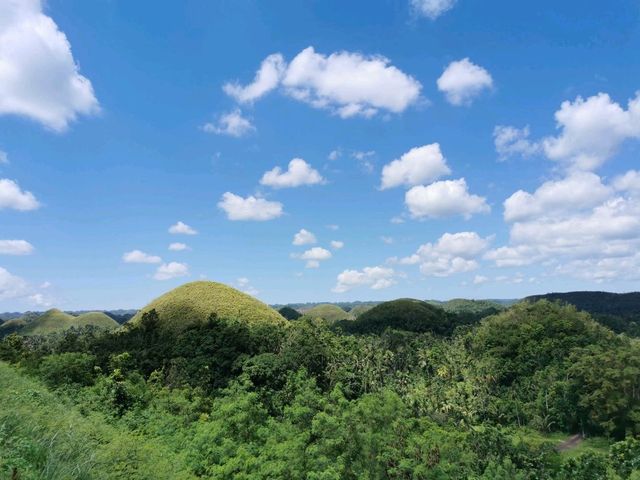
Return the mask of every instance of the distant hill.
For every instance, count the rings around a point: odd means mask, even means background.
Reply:
[[[218,318],[243,321],[249,324],[285,324],[286,320],[276,311],[253,297],[231,287],[220,283],[208,281],[198,281],[185,284],[170,291],[154,300],[138,312],[129,322],[133,324],[140,322],[144,313],[153,310],[157,312],[161,327],[173,330],[181,330],[190,325],[199,322],[206,322],[211,315],[215,314]]]
[[[450,333],[453,327],[453,316],[439,307],[424,301],[413,299],[399,299],[382,303],[370,309],[351,322],[343,322],[339,324],[346,330],[355,333],[380,333],[388,328],[418,332],[431,332],[435,334],[442,335]]]
[[[343,320],[351,319],[351,315],[341,308],[336,305],[332,304],[322,304],[316,306],[311,309],[303,313],[307,317],[315,318],[324,320],[331,323]]]
[[[0,327],[0,337],[15,333],[27,336],[40,335],[44,335],[61,332],[73,328],[81,328],[89,326],[106,329],[114,329],[118,327],[118,323],[107,315],[101,312],[91,312],[78,316],[74,316],[56,309],[52,309],[42,313],[28,312],[21,317],[6,321]]]
[[[578,309],[590,313],[596,321],[610,328],[617,333],[626,333],[636,336],[640,336],[640,292],[618,293],[595,291],[574,291],[576,292],[557,293],[557,292],[526,297],[524,300],[528,302],[534,302],[541,299],[552,301],[558,301],[573,305]]]
[[[299,319],[302,315],[301,313],[294,309],[288,306],[281,307],[278,311],[282,316],[288,320],[295,320]]]

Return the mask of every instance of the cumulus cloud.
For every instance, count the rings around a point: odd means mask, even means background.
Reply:
[[[187,250],[190,248],[184,243],[178,242],[174,242],[169,245],[168,249],[171,251],[182,251]]]
[[[28,242],[24,240],[0,240],[0,254],[11,255],[28,255],[34,252],[34,247]]]
[[[373,267],[366,267],[361,270],[345,270],[337,276],[337,282],[332,291],[338,293],[343,293],[357,287],[366,286],[372,289],[377,290],[387,288],[397,283],[395,279],[398,275],[392,268],[379,266]]]
[[[410,0],[411,6],[415,13],[429,18],[434,20],[446,12],[452,9],[458,0]]]
[[[294,236],[292,244],[298,246],[302,245],[313,244],[317,242],[315,235],[309,231],[303,228],[298,232]]]
[[[80,115],[94,114],[100,110],[90,81],[79,73],[79,68],[73,57],[70,44],[66,36],[51,18],[43,13],[41,0],[7,0],[0,3],[0,86],[0,115],[18,115],[28,117],[37,121],[55,131],[63,131]]]
[[[343,118],[358,116],[370,117],[381,111],[400,113],[419,100],[421,84],[416,80],[391,64],[387,58],[380,56],[365,56],[361,54],[342,51],[327,56],[316,52],[313,47],[308,47],[295,56],[288,66],[280,54],[271,55],[264,60],[253,82],[245,87],[237,83],[224,86],[226,92],[240,102],[249,102],[257,99],[279,86],[286,95],[317,108],[327,109]]]
[[[477,213],[487,213],[491,210],[485,198],[469,193],[465,179],[461,178],[457,180],[438,181],[426,186],[415,186],[405,193],[405,202],[413,218],[439,218],[459,215],[468,218]]]
[[[168,232],[172,234],[196,235],[198,232],[190,226],[186,224],[179,220],[177,223],[169,227]]]
[[[438,78],[437,83],[438,89],[445,94],[448,101],[455,106],[470,105],[477,96],[484,90],[493,88],[493,79],[487,70],[482,67],[471,62],[468,57],[461,60],[452,62],[447,66],[442,75]]]
[[[255,296],[255,295],[259,294],[259,290],[252,286],[250,280],[246,277],[241,277],[236,280],[236,284],[238,288],[245,293],[249,295]]]
[[[28,295],[30,290],[27,282],[20,277],[13,275],[3,267],[0,267],[0,300],[4,300],[18,298]]]
[[[226,191],[218,203],[218,207],[226,213],[228,219],[234,221],[265,221],[274,219],[280,217],[283,213],[283,205],[279,202],[271,201],[253,196],[249,196],[245,198]]]
[[[431,144],[413,148],[401,156],[383,167],[381,183],[381,189],[387,189],[403,185],[406,186],[413,186],[434,181],[440,177],[451,173],[438,143]]]
[[[393,259],[401,264],[408,265],[418,264],[422,274],[429,276],[444,277],[458,273],[471,271],[477,269],[479,265],[477,259],[488,247],[491,241],[490,237],[485,238],[481,237],[475,232],[459,232],[454,234],[445,233],[434,243],[428,243],[421,245],[413,255],[397,260]]]
[[[295,258],[306,261],[306,268],[319,268],[320,262],[332,258],[332,253],[328,250],[324,248],[320,247],[314,247],[307,250],[301,254],[291,254],[292,258]]]
[[[563,179],[545,182],[532,194],[521,190],[517,191],[504,202],[504,219],[508,222],[521,221],[535,217],[555,215],[564,211],[575,212],[594,207],[599,204],[609,196],[612,189],[602,183],[600,177],[590,172],[576,172]]]
[[[344,247],[344,243],[345,242],[341,241],[332,240],[330,243],[331,247],[335,250],[340,249]]]
[[[159,266],[155,273],[153,277],[156,280],[167,280],[171,279],[185,276],[189,275],[189,269],[187,264],[178,262],[171,262],[169,263],[165,263]]]
[[[28,191],[23,191],[15,181],[8,179],[0,179],[0,210],[6,208],[24,211],[34,210],[40,207],[40,204],[32,193]]]
[[[240,103],[249,103],[254,101],[276,88],[279,84],[286,67],[286,62],[281,54],[272,54],[264,59],[252,83],[243,87],[237,82],[224,84],[223,91]]]
[[[151,255],[139,250],[134,250],[123,254],[122,258],[125,263],[131,263],[154,264],[161,263],[162,261],[161,257],[153,255]]]
[[[626,187],[626,181],[633,181],[633,174],[628,173],[612,181],[613,185],[604,183],[597,175],[589,172],[572,172],[564,179],[545,183],[532,194],[525,192],[517,192],[505,202],[505,217],[511,224],[508,244],[487,252],[485,259],[493,260],[498,267],[510,267],[534,264],[542,264],[553,268],[552,273],[597,281],[633,278],[631,264],[640,269],[637,253],[640,249],[640,206],[632,190],[617,189],[621,182]],[[611,274],[619,267],[617,277]]]
[[[585,170],[592,170],[600,166],[608,159],[616,153],[621,145],[626,139],[640,139],[640,91],[635,98],[629,100],[626,111],[620,104],[613,101],[607,93],[600,93],[585,100],[578,96],[574,102],[566,101],[562,103],[560,109],[554,114],[560,134],[555,137],[548,137],[543,141],[544,151],[549,158],[563,163],[571,168]]]
[[[489,280],[489,278],[485,276],[481,275],[476,275],[473,280],[473,284],[476,285],[481,285],[487,283]]]
[[[265,172],[259,184],[276,188],[292,188],[307,185],[323,184],[324,180],[317,170],[313,169],[309,164],[302,159],[298,158],[294,158],[289,162],[287,171],[283,171],[280,167],[276,166],[272,170]]]
[[[534,142],[529,140],[530,133],[528,125],[521,129],[511,126],[502,126],[500,125],[495,127],[493,132],[495,148],[500,160],[505,160],[510,157],[517,156],[528,157],[540,152],[541,146],[538,142]]]
[[[243,136],[255,130],[255,128],[249,119],[244,117],[240,109],[236,109],[223,115],[222,113],[215,123],[208,122],[201,127],[206,132],[215,134],[232,136],[238,138]]]
[[[640,171],[634,170],[630,170],[623,175],[616,177],[613,182],[613,186],[616,190],[632,192],[633,193],[640,193]]]

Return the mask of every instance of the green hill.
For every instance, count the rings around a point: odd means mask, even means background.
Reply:
[[[331,323],[343,320],[346,320],[351,318],[350,314],[345,311],[341,308],[336,305],[330,304],[320,304],[303,313],[307,317],[321,319]]]
[[[632,336],[640,336],[640,292],[622,293],[624,294],[596,291],[576,291],[563,293],[551,293],[526,297],[525,302],[534,302],[541,300],[557,301],[575,306],[579,310],[585,311],[591,314],[596,321],[606,326],[617,333],[626,333]]]
[[[423,301],[414,299],[399,299],[382,303],[361,314],[355,321],[343,323],[347,330],[357,333],[379,333],[388,328],[419,332],[432,332],[436,334],[449,334],[453,327],[451,315],[440,308]]]
[[[128,323],[135,324],[140,322],[143,314],[152,310],[157,312],[161,326],[170,329],[180,330],[189,325],[199,322],[205,322],[213,314],[222,319],[230,319],[243,321],[249,324],[285,324],[286,320],[276,311],[253,297],[221,283],[206,281],[197,281],[185,284],[170,291],[154,300],[138,312]]]
[[[111,318],[102,312],[91,312],[83,314],[77,317],[61,311],[57,309],[51,309],[41,314],[30,312],[19,318],[7,321],[0,326],[0,337],[15,333],[26,336],[44,335],[61,332],[71,328],[81,328],[89,326],[105,329],[115,329],[120,325]]]
[[[45,335],[66,330],[75,326],[75,317],[57,309],[51,309],[33,319],[34,320],[29,321],[19,333],[22,335]]]
[[[74,318],[75,324],[80,327],[88,326],[92,326],[100,328],[109,329],[114,329],[119,327],[119,324],[112,318],[106,314],[102,312],[89,312],[80,315]]]
[[[288,306],[281,307],[278,311],[283,317],[289,320],[295,320],[299,319],[302,315],[301,313],[294,309]]]
[[[353,318],[357,318],[364,313],[372,309],[376,305],[372,304],[360,304],[351,309],[349,313],[350,313]]]

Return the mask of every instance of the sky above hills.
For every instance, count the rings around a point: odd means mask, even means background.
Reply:
[[[120,0],[7,0],[0,2],[0,310],[140,307],[156,296],[188,280],[209,279],[227,283],[271,303],[398,298],[513,298],[541,292],[592,289],[616,291],[637,290],[640,268],[640,8],[638,2],[555,1],[524,2],[459,0],[303,1],[233,1],[135,2]]]

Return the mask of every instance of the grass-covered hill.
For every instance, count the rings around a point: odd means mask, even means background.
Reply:
[[[357,318],[364,313],[372,309],[377,304],[359,304],[350,310],[349,312],[353,318]]]
[[[40,314],[36,313],[28,313],[21,317],[16,319],[10,320],[0,325],[0,337],[13,333],[27,336],[40,335],[47,335],[53,333],[58,333],[73,328],[83,328],[89,326],[105,329],[114,329],[118,327],[118,323],[107,315],[101,312],[92,312],[83,314],[79,316],[74,316],[56,309],[52,309]]]
[[[591,291],[577,291],[562,293],[551,293],[527,297],[523,300],[530,302],[535,302],[541,300],[558,301],[575,306],[579,310],[588,312],[600,323],[610,328],[617,333],[625,333],[635,336],[640,336],[640,292],[618,293]]]
[[[338,306],[333,304],[320,304],[304,312],[304,315],[311,318],[320,319],[331,323],[343,320],[347,320],[351,318],[350,314]]]
[[[452,316],[441,308],[420,300],[412,299],[399,299],[382,303],[370,309],[348,324],[343,322],[342,326],[349,331],[356,333],[380,333],[388,328],[416,332],[431,332],[437,334],[448,334],[452,328]]]
[[[128,323],[135,325],[140,322],[144,313],[156,310],[161,328],[172,330],[180,330],[197,323],[204,323],[213,315],[220,319],[236,320],[252,324],[267,324],[282,325],[287,321],[275,310],[251,296],[224,284],[208,281],[198,281],[185,284],[170,291],[154,300],[138,312]]]

